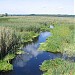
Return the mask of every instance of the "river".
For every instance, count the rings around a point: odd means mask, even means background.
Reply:
[[[25,54],[17,55],[17,56],[13,61],[12,63],[14,68],[13,67],[13,71],[6,72],[2,73],[0,73],[0,75],[41,75],[42,73],[42,72],[39,68],[43,61],[45,60],[57,58],[61,58],[63,56],[59,53],[55,54],[48,52],[42,51],[38,51],[38,49],[40,45],[40,43],[41,43],[45,42],[48,37],[52,35],[51,34],[50,32],[41,32],[36,42],[33,42],[26,45],[23,49],[25,52]]]

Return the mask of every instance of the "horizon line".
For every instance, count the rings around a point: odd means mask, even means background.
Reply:
[[[11,14],[9,13],[6,14],[11,15],[75,15],[75,14],[36,14],[32,13],[28,14],[22,14],[14,13],[16,14],[12,13]],[[5,14],[7,13],[0,13],[0,15]]]

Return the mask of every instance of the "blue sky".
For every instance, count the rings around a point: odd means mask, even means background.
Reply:
[[[15,14],[75,14],[74,6],[75,7],[74,5],[75,1],[75,0],[0,0],[0,13],[4,13]]]

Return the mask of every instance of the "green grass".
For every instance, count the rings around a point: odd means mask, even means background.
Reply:
[[[26,53],[22,50],[18,50],[17,49],[16,54],[21,55],[19,54],[24,54]]]
[[[19,32],[17,32],[11,28],[9,27],[0,27],[0,50],[1,48],[0,53],[0,58],[3,58],[7,53],[8,55],[8,53],[11,49],[13,53],[16,47],[16,44],[17,46],[20,40],[18,34],[17,33]]]
[[[60,58],[55,58],[57,59],[49,60],[44,61],[40,67],[40,71],[41,70],[45,73],[42,75],[75,75],[75,63],[74,62],[70,62],[62,59]]]
[[[3,70],[7,71],[8,70],[12,69],[11,65],[12,66],[14,66],[10,64],[10,62],[15,56],[15,54],[18,54],[25,53],[19,49],[24,43],[28,42],[32,42],[34,38],[38,37],[40,32],[42,29],[43,27],[44,31],[43,29],[44,32],[48,26],[45,26],[49,24],[46,24],[47,20],[45,21],[44,22],[45,18],[46,17],[40,17],[42,18],[38,17],[36,17],[30,16],[32,17],[27,16],[23,17],[19,17],[15,16],[16,17],[12,16],[13,17],[8,16],[10,17],[0,17],[0,58],[2,61],[1,63],[2,65],[0,68],[0,69]],[[2,62],[5,63],[6,64],[5,67],[4,67],[1,69],[1,67],[4,65],[2,64]]]
[[[74,39],[75,37],[74,36],[75,32],[74,34],[74,29],[70,28],[74,26],[74,25],[69,26],[71,25],[58,25],[56,26],[55,27],[52,31],[51,29],[52,34],[53,35],[49,37],[45,43],[42,43],[39,49],[40,50],[42,50],[51,52],[58,53],[56,52],[64,53],[65,51],[69,53],[70,50],[72,53],[75,51],[75,44]]]
[[[40,50],[46,51],[54,53],[58,53],[59,52],[63,54],[64,55],[65,54],[69,56],[67,57],[75,57],[75,28],[74,23],[75,25],[75,20],[72,21],[72,19],[69,19],[69,20],[65,18],[64,21],[61,22],[61,20],[59,25],[56,20],[56,25],[54,22],[54,28],[51,30],[50,31],[52,34],[52,36],[51,36],[47,39],[45,43],[41,43],[41,45],[39,49]],[[62,60],[61,58],[57,58],[53,60],[45,60],[42,64],[40,68],[40,70],[44,71],[43,72],[43,75],[75,75],[75,62],[71,62],[70,60]]]
[[[39,34],[32,31],[30,32],[26,32],[22,31],[24,32],[20,32],[19,35],[21,39],[21,41],[22,43],[30,41],[33,41],[33,38],[37,37]]]
[[[0,71],[6,71],[13,70],[13,65],[9,63],[12,62],[10,61],[14,59],[16,55],[14,54],[7,54],[2,61],[1,59],[0,62]]]
[[[4,57],[3,61],[9,61],[15,58],[15,54],[8,54]]]
[[[13,65],[11,65],[9,61],[14,58],[14,54],[20,54],[22,53],[19,48],[22,46],[23,47],[22,45],[27,42],[32,42],[34,38],[38,37],[40,32],[43,31],[48,31],[52,32],[52,36],[47,39],[46,43],[42,43],[40,49],[43,50],[51,52],[59,52],[64,53],[66,50],[66,54],[70,55],[74,54],[72,55],[75,55],[75,54],[72,53],[74,53],[75,49],[75,35],[74,37],[75,32],[74,25],[75,23],[74,18],[66,17],[67,18],[63,17],[65,18],[61,17],[56,17],[40,16],[14,16],[10,17],[12,16],[9,16],[5,17],[0,17],[0,57],[2,60],[0,62],[0,68],[1,72],[3,70],[8,71],[6,70],[11,70],[13,69]],[[51,29],[49,28],[51,24],[52,25],[54,26],[54,29]],[[9,52],[11,53],[15,53],[11,55],[10,56]],[[49,74],[50,74],[49,70],[51,69],[48,70]],[[5,63],[5,67],[3,66]],[[8,53],[9,55],[7,55]]]
[[[13,65],[9,63],[8,63],[5,61],[0,60],[0,71],[6,71],[13,70]]]
[[[5,18],[7,17],[1,18],[0,19],[0,23],[1,21],[0,26],[11,27],[14,29],[18,30],[19,31],[33,31],[37,32],[38,31],[39,32],[42,25],[42,28],[45,24],[46,23],[50,20],[47,19],[47,17],[43,17],[37,16],[39,17],[35,16],[37,17],[30,16],[32,17],[28,16],[24,16],[26,17],[9,17]],[[46,18],[46,19],[45,20],[45,18]]]

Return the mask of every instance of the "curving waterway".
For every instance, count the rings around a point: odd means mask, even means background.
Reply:
[[[0,75],[41,75],[42,73],[42,72],[39,68],[43,61],[46,60],[50,59],[59,58],[63,56],[59,53],[55,54],[48,52],[42,51],[38,51],[38,49],[40,45],[40,43],[41,43],[45,42],[48,37],[52,35],[51,34],[50,32],[41,32],[37,40],[37,41],[31,43],[26,45],[23,49],[25,52],[25,54],[17,55],[17,57],[12,61],[14,62],[12,62],[14,67],[13,71],[8,72],[0,73]]]

